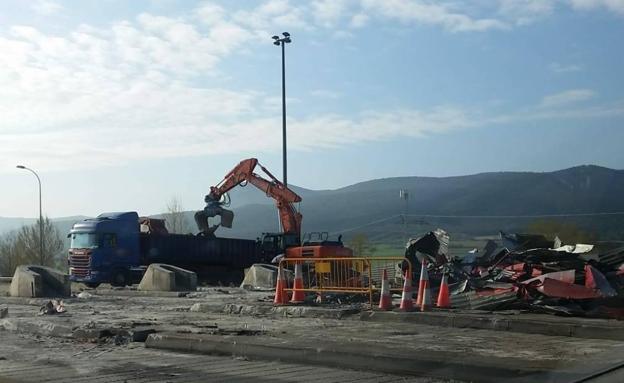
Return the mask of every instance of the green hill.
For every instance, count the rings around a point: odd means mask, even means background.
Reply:
[[[598,213],[624,211],[624,171],[589,165],[552,172],[537,173],[529,172],[509,172],[487,173],[455,177],[400,177],[371,180],[334,190],[317,191],[293,187],[303,198],[300,208],[304,217],[303,232],[322,231],[344,235],[346,240],[355,233],[363,233],[376,242],[402,245],[406,237],[439,227],[445,228],[456,238],[495,234],[499,231],[525,231],[530,224],[543,220],[563,222],[597,234],[603,239],[624,239],[624,215],[540,218],[512,217],[517,216]],[[230,229],[221,228],[216,234],[226,237],[254,238],[264,231],[278,231],[277,213],[272,200],[252,186],[232,190],[232,209],[235,213],[234,227]],[[17,218],[0,218],[0,232],[34,221]],[[55,220],[61,232],[66,233],[72,223],[83,217],[69,217]],[[399,189],[407,189],[411,195],[407,202],[399,198]],[[185,212],[190,224],[194,229],[193,212]],[[408,215],[406,227],[403,215],[407,208]],[[200,210],[203,206],[199,200],[196,209]],[[478,218],[469,216],[496,216]]]
[[[304,216],[303,231],[326,231],[350,235],[356,232],[363,232],[379,242],[403,241],[405,227],[402,215],[406,209],[405,201],[399,198],[399,189],[409,189],[410,197],[407,203],[408,215],[408,231],[413,234],[438,226],[444,227],[453,232],[471,235],[486,235],[502,230],[512,231],[523,230],[533,222],[545,219],[568,223],[601,234],[602,238],[624,238],[624,216],[532,218],[493,218],[430,217],[435,216],[510,216],[595,213],[624,211],[624,171],[594,166],[579,166],[559,171],[540,173],[518,172],[487,173],[457,177],[402,177],[372,180],[334,190],[316,191],[304,190],[301,211]],[[256,203],[233,208],[236,214],[234,229],[220,229],[219,235],[253,237],[258,233],[277,229],[277,216],[271,200],[258,191],[253,190],[264,198],[263,203]]]

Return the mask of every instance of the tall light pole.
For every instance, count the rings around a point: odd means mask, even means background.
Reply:
[[[285,79],[285,44],[292,42],[289,32],[282,32],[283,37],[281,38],[276,35],[272,36],[274,45],[281,46],[282,56],[282,102],[283,142],[283,180],[284,186],[287,186],[287,150],[286,127],[286,112]]]
[[[40,256],[40,262],[42,266],[44,266],[44,262],[43,239],[43,228],[42,209],[41,186],[41,182],[39,177],[37,173],[33,170],[25,166],[21,165],[15,166],[20,169],[28,170],[34,174],[38,181],[39,191],[39,222]]]

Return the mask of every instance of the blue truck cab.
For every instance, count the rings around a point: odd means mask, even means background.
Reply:
[[[140,233],[139,218],[137,212],[121,212],[119,213],[104,213],[92,219],[87,219],[75,224],[67,235],[71,239],[68,257],[70,280],[84,283],[88,286],[94,287],[103,282],[109,282],[113,285],[122,286],[129,283],[133,278],[133,269],[140,265]]]
[[[90,287],[95,287],[101,283],[109,283],[114,286],[123,286],[138,282],[150,263],[166,263],[196,272],[200,279],[219,282],[241,282],[244,269],[255,263],[269,262],[276,254],[276,250],[263,247],[256,240],[211,237],[188,234],[172,234],[167,231],[164,220],[145,217],[140,218],[136,212],[103,213],[95,218],[82,221],[74,224],[68,235],[71,240],[68,257],[70,280],[83,283]]]

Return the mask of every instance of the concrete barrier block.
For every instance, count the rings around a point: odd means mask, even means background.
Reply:
[[[197,278],[196,273],[171,265],[156,263],[149,266],[142,279],[138,287],[138,290],[147,291],[195,291],[197,287]]]
[[[15,297],[69,297],[71,294],[71,284],[68,275],[54,269],[47,267],[35,265],[21,265],[16,268],[10,287],[10,296]]]
[[[266,264],[255,264],[246,270],[244,279],[240,286],[240,288],[251,290],[264,290],[275,289],[276,283],[277,282],[278,268],[276,265]],[[284,268],[285,278],[291,282],[294,278],[293,272]]]

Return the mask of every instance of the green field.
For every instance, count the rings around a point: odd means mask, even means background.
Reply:
[[[481,250],[487,241],[485,238],[476,238],[472,239],[463,239],[454,241],[451,239],[449,246],[449,251],[451,255],[460,257],[464,255],[469,251],[475,248]],[[403,256],[405,251],[405,247],[396,244],[376,243],[371,246],[372,248],[366,250],[364,255],[369,256]]]

